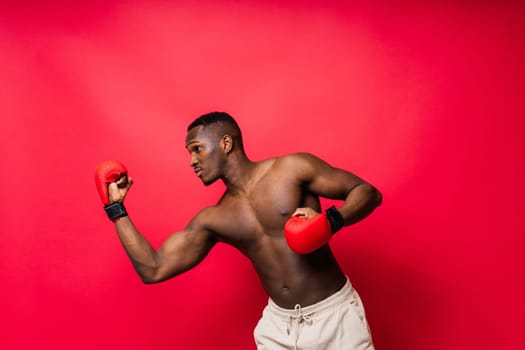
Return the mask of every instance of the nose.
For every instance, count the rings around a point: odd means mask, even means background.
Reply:
[[[191,154],[190,159],[190,165],[191,167],[195,167],[198,163],[197,157],[193,154]]]

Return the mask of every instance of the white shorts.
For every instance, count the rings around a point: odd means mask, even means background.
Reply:
[[[270,298],[268,304],[263,311],[263,314],[254,331],[254,337],[258,350],[296,349],[301,350],[325,350],[334,349],[357,350],[374,350],[369,327],[365,316],[365,312],[360,298],[348,279],[346,283],[338,292],[315,304],[304,307],[296,304],[295,309],[285,309],[278,306]]]

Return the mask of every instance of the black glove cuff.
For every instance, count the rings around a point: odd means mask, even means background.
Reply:
[[[113,203],[105,206],[104,208],[107,214],[109,219],[113,221],[116,219],[123,217],[128,216],[128,215],[124,206],[122,202],[115,202]]]
[[[335,206],[332,206],[326,210],[326,216],[329,222],[331,228],[332,234],[334,234],[341,229],[344,225],[344,220],[342,216]]]

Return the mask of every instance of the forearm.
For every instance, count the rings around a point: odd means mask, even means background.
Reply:
[[[156,251],[141,233],[136,228],[130,218],[126,216],[121,218],[114,224],[120,240],[136,271],[144,283],[152,283],[157,281],[156,277],[159,266],[158,255]]]
[[[375,188],[367,183],[359,184],[351,190],[347,196],[344,203],[338,210],[341,214],[344,220],[344,225],[347,226],[355,223],[365,218],[376,209],[375,208],[381,204],[382,196],[380,192]]]

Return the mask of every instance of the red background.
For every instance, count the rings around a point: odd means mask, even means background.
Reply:
[[[221,109],[235,115],[244,131],[248,153],[253,160],[296,151],[309,151],[372,182],[384,193],[384,203],[371,217],[337,235],[331,246],[364,300],[377,349],[518,349],[523,342],[523,230],[524,115],[523,111],[524,7],[516,2],[374,2],[367,5],[345,2],[209,1],[201,2],[137,1],[97,1],[75,6],[68,2],[12,2],[0,4],[0,104],[1,108],[0,243],[0,346],[4,349],[254,349],[252,331],[267,300],[249,262],[231,247],[217,246],[200,266],[180,277],[158,285],[143,285],[135,274],[109,222],[105,218],[91,177],[97,161],[113,157],[125,162],[136,182],[126,204],[136,224],[155,246],[183,226],[203,206],[213,204],[224,187],[220,183],[205,189],[188,166],[188,156],[184,146],[185,128],[198,114]]]

